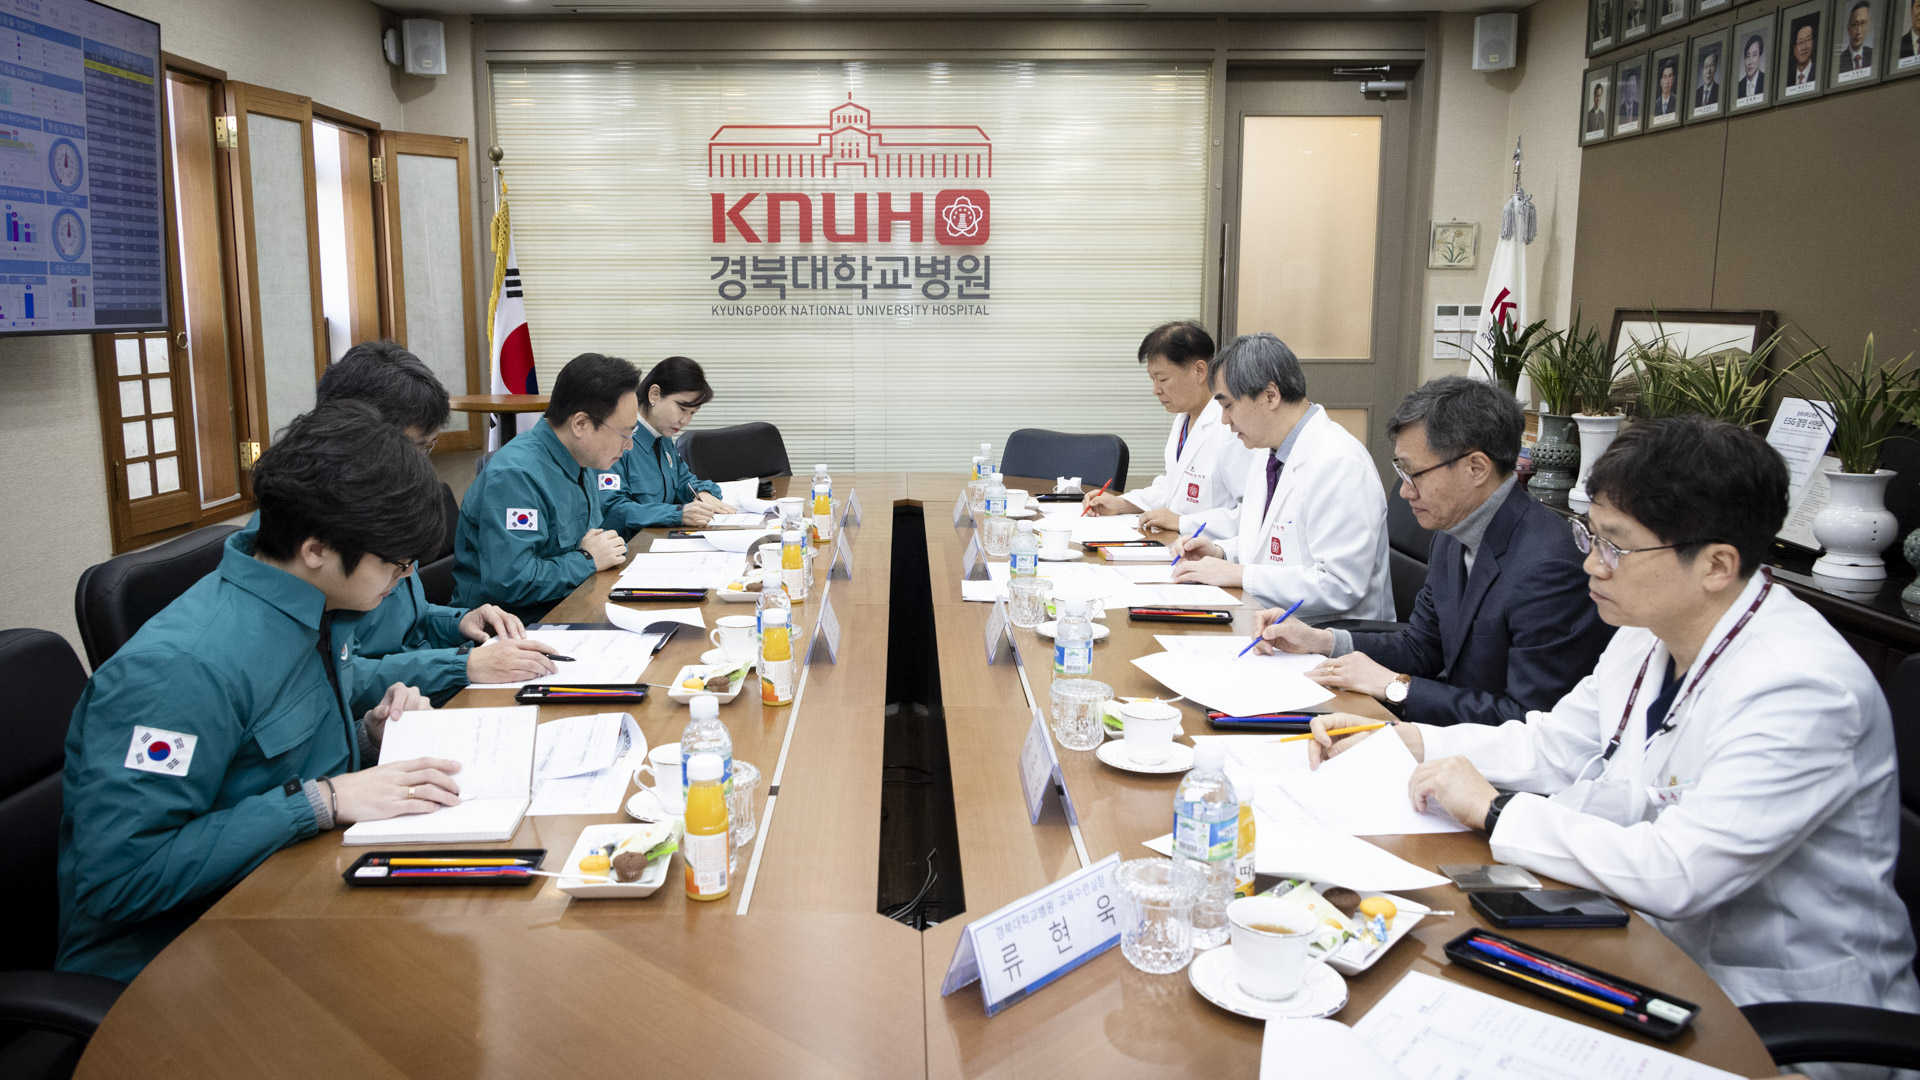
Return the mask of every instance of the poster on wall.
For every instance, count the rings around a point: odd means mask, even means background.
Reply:
[[[1204,64],[1078,63],[881,63],[587,64],[518,65],[492,73],[497,137],[511,181],[518,266],[543,287],[526,298],[543,386],[571,356],[592,350],[625,356],[643,368],[670,354],[699,360],[716,392],[698,427],[766,420],[780,427],[791,460],[843,468],[952,469],[1021,426],[1116,433],[1138,449],[1161,444],[1168,423],[1134,357],[1142,335],[1162,321],[1200,316],[1205,244],[1208,73]]]

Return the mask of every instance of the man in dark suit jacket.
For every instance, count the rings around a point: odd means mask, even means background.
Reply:
[[[1396,632],[1372,633],[1308,627],[1297,619],[1276,623],[1280,610],[1262,611],[1255,620],[1266,640],[1260,651],[1322,652],[1331,658],[1308,674],[1324,686],[1366,693],[1387,703],[1407,720],[1439,725],[1470,723],[1498,724],[1553,705],[1592,669],[1614,630],[1601,621],[1588,592],[1589,581],[1566,520],[1529,496],[1513,476],[1525,419],[1513,396],[1488,383],[1452,375],[1428,383],[1410,394],[1388,421],[1401,488],[1421,525],[1436,529],[1428,573],[1408,625]]]
[[[1838,71],[1842,73],[1857,70],[1871,70],[1873,65],[1873,48],[1867,41],[1872,21],[1872,7],[1868,0],[1858,0],[1850,7],[1846,27],[1848,38],[1842,49],[1838,62]]]
[[[1720,85],[1718,75],[1718,51],[1707,52],[1701,59],[1698,73],[1699,79],[1694,102],[1695,108],[1718,104]]]

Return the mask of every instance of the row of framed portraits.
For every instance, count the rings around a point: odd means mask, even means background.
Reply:
[[[1920,0],[1807,0],[1744,21],[1587,71],[1583,77],[1578,142],[1584,146],[1681,125],[1714,120],[1920,73]]]

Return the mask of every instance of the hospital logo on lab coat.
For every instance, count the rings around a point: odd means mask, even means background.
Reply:
[[[135,726],[125,767],[130,769],[183,777],[187,776],[197,740],[196,736],[142,726]]]
[[[1197,483],[1189,482],[1187,486],[1187,497],[1191,502],[1200,499],[1200,485]]]
[[[538,531],[538,514],[536,509],[507,508],[506,513],[506,528],[511,531]]]
[[[1277,559],[1283,557],[1282,542],[1280,536],[1270,536],[1270,556]]]
[[[618,473],[603,472],[598,474],[598,485],[601,490],[618,490],[622,479]]]

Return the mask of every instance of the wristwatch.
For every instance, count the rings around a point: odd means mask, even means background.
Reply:
[[[1511,802],[1518,792],[1511,791],[1498,794],[1491,802],[1484,819],[1483,829],[1490,835],[1495,828],[1499,817],[1507,804]]]
[[[1397,674],[1386,686],[1384,690],[1385,701],[1392,705],[1403,705],[1406,701],[1410,690],[1411,676],[1407,674]]]

